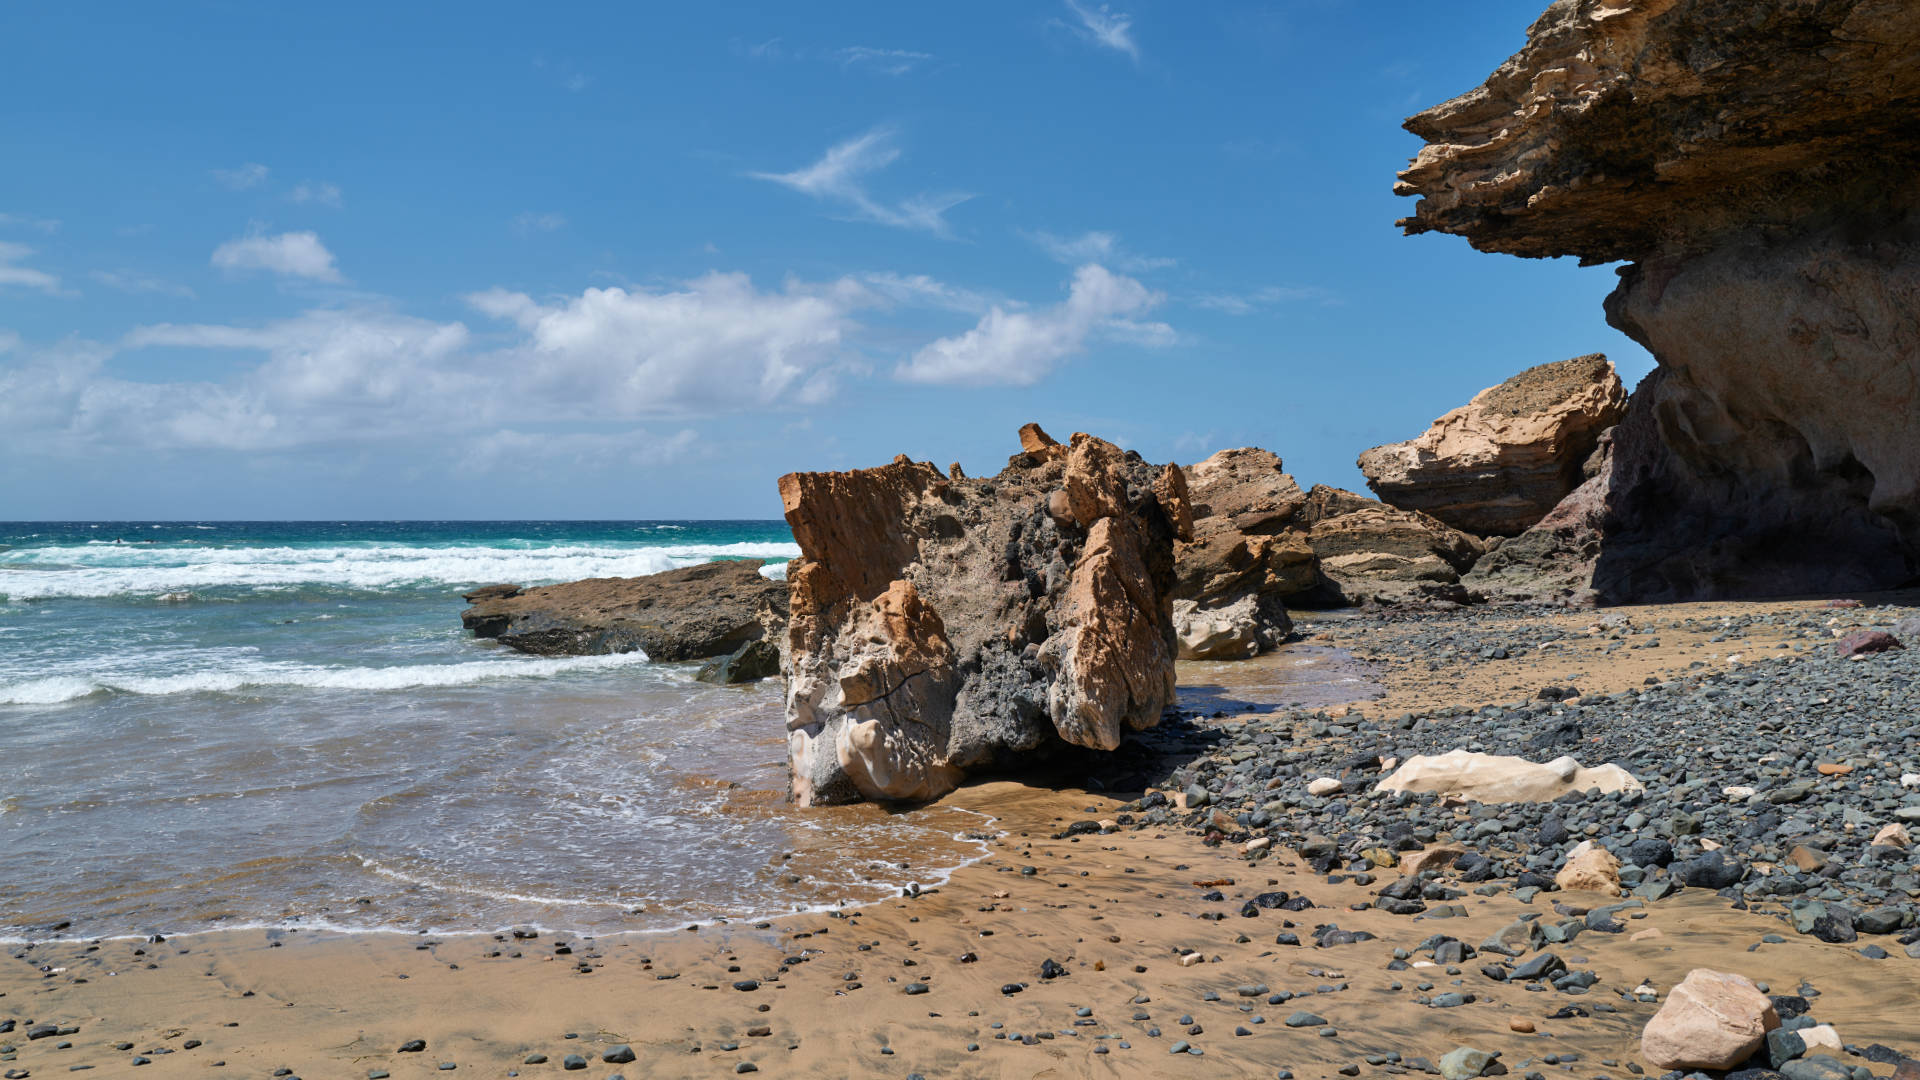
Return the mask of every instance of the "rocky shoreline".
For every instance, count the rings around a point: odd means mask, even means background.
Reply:
[[[241,931],[160,941],[71,941],[57,928],[0,962],[1,1066],[37,1077],[83,1063],[113,1070],[144,1056],[157,1077],[209,1066],[309,1076],[437,1073],[440,1064],[524,1076],[565,1073],[567,1056],[606,1076],[1031,1074],[1335,1076],[1742,1076],[1744,1080],[1912,1077],[1920,970],[1909,957],[1916,867],[1911,847],[1892,858],[1872,839],[1920,799],[1901,778],[1920,769],[1920,740],[1902,711],[1913,650],[1840,654],[1859,632],[1899,633],[1917,598],[1852,607],[1809,602],[1645,608],[1603,613],[1495,608],[1302,614],[1299,644],[1234,667],[1285,666],[1289,649],[1339,647],[1369,667],[1366,699],[1344,707],[1233,706],[1221,687],[1194,685],[1210,712],[1184,707],[1114,751],[1056,758],[1038,786],[974,779],[943,801],[993,814],[989,857],[886,904],[670,933],[592,938],[544,930],[465,938]],[[1480,746],[1485,752],[1626,766],[1645,791],[1503,806],[1380,792],[1385,758]],[[1737,1067],[1661,1066],[1669,1047],[1738,1039],[1750,1020],[1760,1043]],[[1746,1021],[1694,1005],[1723,1000],[1756,1008]],[[1819,870],[1793,863],[1795,847],[1823,855]]]

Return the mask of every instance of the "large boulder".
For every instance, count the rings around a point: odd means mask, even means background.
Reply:
[[[787,585],[760,575],[761,560],[732,560],[706,563],[633,578],[598,578],[542,587],[492,586],[468,595],[474,605],[462,613],[462,625],[480,638],[493,638],[518,651],[544,656],[591,655],[643,651],[651,661],[682,661],[728,655],[786,621]]]
[[[1476,90],[1410,118],[1407,128],[1428,141],[1395,190],[1421,198],[1405,229],[1459,234],[1482,250],[1532,257],[1575,256],[1585,264],[1629,261],[1605,307],[1608,321],[1654,353],[1660,368],[1635,393],[1617,438],[1592,586],[1601,599],[1623,601],[1862,589],[1900,585],[1920,570],[1920,286],[1920,191],[1911,182],[1920,158],[1920,5],[1893,0],[1556,0],[1530,30],[1527,44]]]
[[[1192,509],[1192,539],[1177,544],[1173,615],[1181,659],[1238,659],[1269,651],[1292,631],[1284,599],[1314,589],[1320,582],[1316,555],[1303,534],[1290,526],[1307,499],[1275,454],[1255,447],[1223,450],[1183,470]]]
[[[1622,767],[1611,763],[1587,769],[1570,756],[1539,764],[1519,757],[1493,755],[1458,749],[1439,755],[1415,755],[1378,784],[1381,791],[1443,794],[1471,802],[1494,804],[1551,802],[1576,791],[1608,793],[1645,790],[1643,785]]]
[[[1420,512],[1401,510],[1339,488],[1316,484],[1293,520],[1317,557],[1323,584],[1312,599],[1324,603],[1462,601],[1468,597],[1459,581],[1486,549],[1482,541]]]
[[[1642,1031],[1642,1055],[1651,1065],[1664,1070],[1706,1069],[1725,1070],[1736,1068],[1764,1046],[1768,1032],[1781,1025],[1774,1003],[1753,982],[1742,976],[1702,968],[1691,970],[1684,980],[1671,990],[1666,1001]]]
[[[1476,395],[1469,403],[1442,416],[1415,440],[1376,447],[1361,454],[1357,462],[1371,489],[1385,502],[1400,509],[1421,511],[1454,528],[1480,536],[1513,536],[1536,524],[1582,481],[1582,466],[1595,449],[1601,433],[1620,421],[1628,395],[1607,357],[1597,354],[1532,367]]]
[[[1175,643],[1170,617],[1175,537],[1190,537],[1191,520],[1183,474],[1083,433],[1061,446],[1032,425],[1022,433],[1023,448],[995,478],[970,480],[900,456],[891,465],[847,472],[788,474],[779,481],[786,517],[803,554],[789,568],[792,616],[786,637],[787,715],[793,798],[804,806],[859,800],[927,801],[953,789],[968,770],[1028,763],[1065,745],[1114,750],[1127,730],[1151,727],[1173,700]]]

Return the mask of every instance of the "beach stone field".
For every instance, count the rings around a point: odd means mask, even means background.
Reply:
[[[457,1075],[1010,1077],[1103,1076],[1785,1077],[1792,1080],[1920,1077],[1920,865],[1920,725],[1911,688],[1920,664],[1911,598],[1607,609],[1303,612],[1291,644],[1341,650],[1360,674],[1353,703],[1324,708],[1245,700],[1183,668],[1206,711],[1181,706],[1110,754],[1075,754],[1034,777],[971,780],[946,800],[996,815],[982,860],[881,904],[659,933],[589,937],[533,927],[465,937],[247,930],[164,939],[83,940],[57,924],[0,959],[0,1066],[9,1080],[68,1074],[341,1078]],[[1288,664],[1287,646],[1247,664]]]

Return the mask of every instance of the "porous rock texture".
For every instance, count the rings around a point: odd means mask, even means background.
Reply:
[[[1375,494],[1393,507],[1421,511],[1454,528],[1481,536],[1514,536],[1538,522],[1583,480],[1582,466],[1595,449],[1601,433],[1620,421],[1628,394],[1606,356],[1595,354],[1533,367],[1477,394],[1468,404],[1445,414],[1415,440],[1376,447],[1361,454],[1357,463]]]
[[[786,621],[787,587],[760,574],[761,560],[732,560],[706,563],[633,578],[600,578],[540,587],[490,586],[467,595],[473,606],[462,613],[462,625],[480,638],[494,638],[517,651],[546,656],[612,654],[642,650],[651,661],[682,661],[728,655]]]
[[[1182,470],[1188,488],[1193,518],[1192,540],[1177,543],[1173,614],[1180,659],[1242,659],[1273,649],[1292,631],[1284,600],[1313,589],[1321,583],[1316,554],[1304,535],[1290,526],[1307,499],[1276,454],[1257,448],[1226,449]]]
[[[1428,141],[1395,190],[1421,198],[1405,229],[1456,233],[1487,252],[1629,262],[1606,306],[1608,322],[1651,350],[1660,368],[1636,390],[1614,447],[1592,588],[1602,602],[1884,588],[1909,581],[1920,567],[1920,190],[1912,182],[1920,151],[1920,4],[1891,0],[1556,0],[1530,30],[1527,44],[1480,88],[1409,119],[1407,128]]]
[[[1486,547],[1479,539],[1452,528],[1423,513],[1398,509],[1339,488],[1316,484],[1293,520],[1295,527],[1303,531],[1318,560],[1323,585],[1302,601],[1326,604],[1375,602],[1396,603],[1435,601],[1464,602],[1468,596],[1460,581]]]
[[[1111,751],[1127,730],[1152,727],[1174,698],[1175,643],[1170,619],[1174,540],[1192,536],[1185,480],[1178,467],[1158,467],[1091,435],[1077,434],[1063,446],[1031,424],[1021,432],[1023,448],[995,478],[967,479],[903,457],[883,467],[834,473],[794,473],[780,478],[782,504],[803,556],[789,564],[792,615],[786,637],[787,714],[793,800],[806,806],[870,799],[924,802],[951,790],[969,770],[1031,762],[1067,744]]]

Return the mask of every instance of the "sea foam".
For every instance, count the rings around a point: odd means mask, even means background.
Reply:
[[[554,658],[519,658],[443,664],[400,665],[381,667],[324,667],[293,663],[250,662],[224,668],[166,676],[58,676],[0,685],[0,705],[52,705],[104,692],[160,696],[191,693],[228,693],[245,689],[292,687],[335,690],[384,691],[460,686],[502,679],[549,677],[565,673],[623,667],[648,662],[643,651],[619,654]]]
[[[7,552],[0,573],[0,595],[16,600],[137,596],[223,588],[289,588],[327,586],[376,591],[444,585],[450,588],[499,582],[533,585],[600,577],[640,576],[721,558],[791,559],[800,556],[798,545],[776,541],[701,545],[505,547],[426,547],[389,545],[306,547],[198,547],[97,544],[80,546],[25,548]]]

